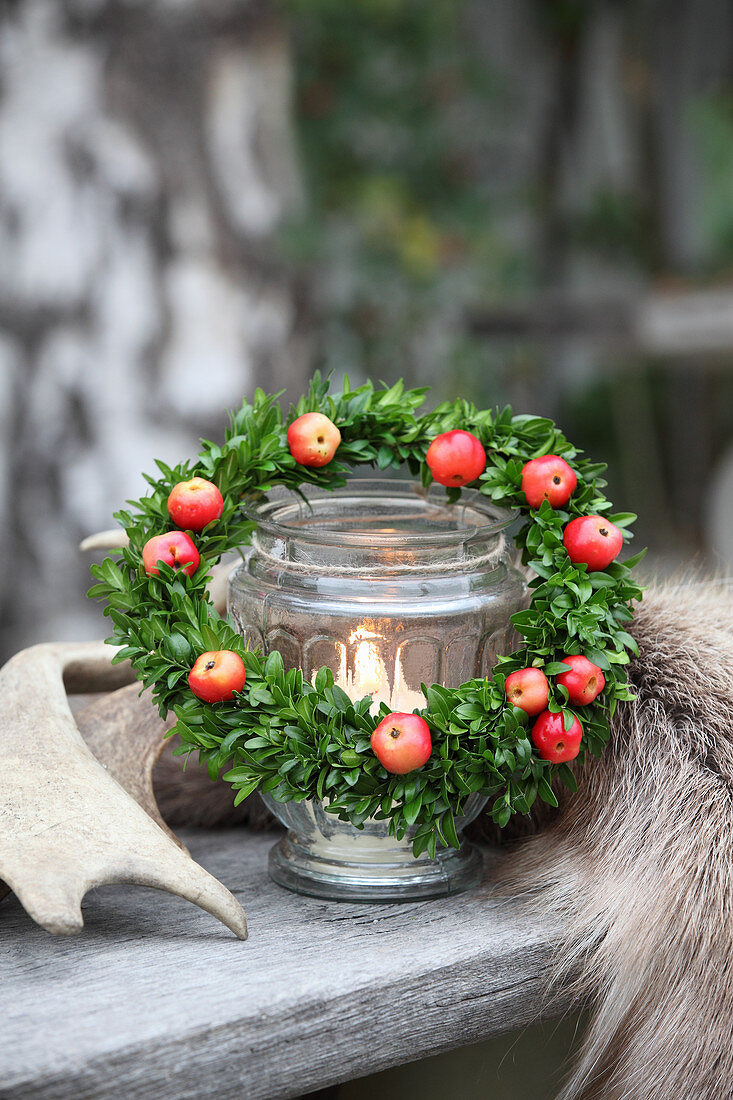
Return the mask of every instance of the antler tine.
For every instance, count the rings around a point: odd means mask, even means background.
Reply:
[[[121,549],[125,547],[129,544],[129,539],[125,532],[119,528],[113,528],[90,535],[83,539],[79,546],[80,551],[85,552],[91,552],[101,550],[106,550]]]
[[[235,897],[184,853],[90,753],[70,712],[63,681],[65,669],[86,669],[87,684],[102,682],[114,651],[102,642],[38,645],[14,655],[0,671],[0,694],[5,708],[0,733],[0,878],[12,888],[35,921],[53,933],[70,934],[81,928],[80,901],[91,886],[123,881],[155,886],[189,899],[219,918],[241,938],[247,937],[245,914]]]

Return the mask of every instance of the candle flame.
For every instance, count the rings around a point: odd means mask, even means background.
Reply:
[[[424,706],[424,699],[421,692],[411,689],[406,682],[400,646],[395,657],[394,667],[387,668],[387,661],[392,647],[388,645],[390,637],[403,631],[404,627],[402,623],[389,624],[388,630],[384,634],[374,628],[382,624],[371,620],[366,620],[348,634],[348,645],[341,648],[335,682],[355,701],[369,694],[376,705],[383,702],[396,709],[410,710]]]
[[[353,686],[359,697],[368,694],[374,696],[383,694],[383,689],[388,688],[385,664],[374,641],[368,640],[362,640],[357,644],[354,655],[354,663]]]
[[[350,644],[363,641],[365,639],[378,639],[383,640],[384,636],[370,628],[374,624],[368,623],[364,623],[352,631],[349,636],[349,640]]]

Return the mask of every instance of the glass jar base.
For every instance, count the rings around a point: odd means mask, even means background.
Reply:
[[[333,900],[373,902],[393,902],[443,897],[460,893],[479,884],[483,871],[483,859],[479,849],[464,839],[459,849],[442,849],[434,859],[408,857],[403,862],[364,863],[320,856],[300,845],[291,834],[287,834],[270,850],[268,864],[269,876],[277,884],[298,894]]]

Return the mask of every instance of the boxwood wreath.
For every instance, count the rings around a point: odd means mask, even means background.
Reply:
[[[236,791],[235,804],[259,789],[280,801],[322,799],[330,812],[358,827],[370,816],[389,820],[389,833],[400,837],[414,825],[413,852],[435,854],[437,844],[458,846],[455,821],[471,793],[487,795],[492,820],[504,827],[512,814],[527,814],[536,798],[557,805],[551,782],[557,777],[572,790],[577,789],[571,766],[541,758],[531,738],[533,719],[506,699],[505,680],[510,673],[531,667],[542,669],[549,683],[548,712],[561,715],[566,731],[579,718],[583,733],[578,762],[589,752],[598,756],[609,737],[609,720],[619,702],[632,698],[624,669],[637,646],[626,628],[642,590],[630,574],[642,554],[597,570],[572,560],[563,542],[564,530],[575,517],[601,516],[630,536],[631,513],[615,513],[603,493],[605,465],[586,460],[549,419],[503,411],[480,411],[462,398],[419,416],[427,389],[365,385],[331,393],[329,383],[316,374],[307,393],[285,417],[276,398],[259,390],[233,414],[222,444],[205,441],[197,460],[170,467],[158,461],[159,476],[146,476],[151,492],[115,516],[130,538],[127,548],[91,568],[97,582],[88,594],[106,601],[105,612],[113,623],[114,662],[130,660],[144,688],[150,688],[162,716],[175,712],[180,754],[198,753],[213,780],[222,775]],[[384,702],[374,714],[369,696],[353,702],[323,667],[309,684],[299,669],[285,669],[280,654],[245,649],[244,639],[211,606],[205,589],[213,566],[225,551],[246,547],[255,526],[242,515],[241,506],[278,485],[295,491],[309,483],[328,490],[344,484],[349,467],[368,464],[383,470],[404,465],[427,486],[433,478],[425,456],[433,438],[455,430],[474,434],[485,448],[488,464],[472,486],[498,504],[521,510],[516,541],[532,574],[530,606],[511,618],[523,646],[497,662],[491,678],[470,680],[459,687],[423,686],[426,706],[417,712],[429,726],[433,749],[426,765],[403,776],[387,772],[371,748],[371,734],[390,709]],[[173,487],[196,476],[216,484],[224,500],[220,517],[193,535],[201,561],[192,576],[159,562],[157,575],[147,572],[141,554],[150,537],[172,530],[166,502]],[[193,665],[203,651],[233,650],[244,662],[247,683],[230,700],[209,704],[194,695],[187,681]],[[578,482],[565,505],[529,507],[522,486],[522,470],[531,459],[558,455],[572,466]],[[290,452],[285,431],[299,416],[318,411],[338,427],[341,437],[335,457],[322,467],[300,465]],[[560,657],[582,653],[603,671],[606,687],[590,705],[575,706],[556,677],[569,669]],[[447,488],[447,499],[458,499],[461,489]]]

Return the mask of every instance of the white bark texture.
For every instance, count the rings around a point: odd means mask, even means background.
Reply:
[[[225,408],[234,406],[259,383],[271,390],[289,382],[299,387],[305,369],[295,353],[289,288],[273,257],[272,237],[282,216],[299,201],[299,183],[290,124],[289,58],[283,32],[264,5],[243,2],[138,4],[100,0],[20,0],[0,6],[0,554],[5,565],[0,593],[0,655],[6,656],[31,640],[99,636],[99,612],[84,600],[88,565],[76,553],[80,536],[110,524],[112,511],[145,489],[139,471],[154,469],[154,457],[173,462],[195,453],[199,436],[222,433]]]

